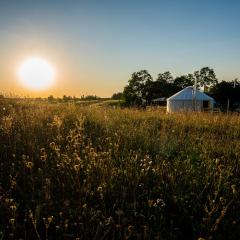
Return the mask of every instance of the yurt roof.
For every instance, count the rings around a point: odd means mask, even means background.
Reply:
[[[175,100],[192,100],[194,96],[194,88],[193,86],[189,86],[178,92],[172,96],[167,99],[168,101]],[[215,100],[206,94],[197,90],[196,93],[196,100],[204,100],[209,101],[213,101]]]

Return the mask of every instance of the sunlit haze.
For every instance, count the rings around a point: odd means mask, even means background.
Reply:
[[[239,77],[240,55],[239,43],[240,39],[239,25],[240,21],[240,1],[230,0],[205,0],[201,1],[185,0],[158,1],[154,0],[113,1],[107,0],[99,1],[95,0],[85,1],[53,0],[48,1],[13,0],[0,2],[0,92],[10,92],[22,96],[63,96],[64,94],[78,97],[84,94],[95,94],[101,97],[110,97],[113,93],[122,91],[132,73],[145,68],[156,79],[158,73],[169,71],[175,76],[191,73],[205,66],[213,68],[219,80],[225,80],[230,81]],[[47,62],[52,70],[43,70],[43,65],[34,66],[34,72],[30,73],[33,66],[26,66],[19,77],[19,67],[32,55]],[[56,76],[51,76],[55,70]]]

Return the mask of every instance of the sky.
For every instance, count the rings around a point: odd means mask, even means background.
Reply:
[[[158,73],[169,71],[175,76],[191,73],[205,66],[213,68],[219,80],[231,80],[240,77],[240,30],[240,1],[236,0],[113,0],[20,0],[0,0],[0,92],[12,93],[22,96],[47,96],[51,94],[57,96],[67,95],[78,96],[92,94],[103,97],[110,97],[113,93],[122,91],[130,78],[133,72],[146,68],[155,80]],[[39,91],[27,89],[20,81],[17,72],[19,67],[24,60],[33,56],[42,58],[51,63],[56,72],[55,83],[48,89]]]

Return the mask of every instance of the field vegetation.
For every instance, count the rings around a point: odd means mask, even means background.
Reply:
[[[64,103],[52,103],[23,100],[19,101],[15,100],[1,99],[0,106],[0,239],[148,239],[240,239],[240,191],[240,116],[234,115],[199,113],[189,113],[167,114],[161,110],[154,109],[146,110],[113,108],[107,105],[80,105]]]

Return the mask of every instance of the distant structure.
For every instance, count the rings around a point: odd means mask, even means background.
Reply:
[[[156,105],[166,105],[166,100],[168,100],[164,97],[160,98],[157,98],[152,100],[151,103],[151,104]]]
[[[196,111],[213,110],[214,100],[213,98],[202,92],[201,92],[194,87],[193,86],[189,86],[180,91],[167,99],[167,112],[172,113],[170,112],[187,111]]]

